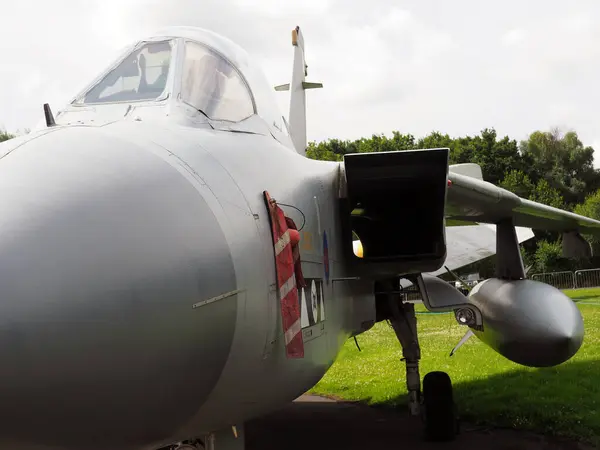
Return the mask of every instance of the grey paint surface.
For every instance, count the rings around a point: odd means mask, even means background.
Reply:
[[[511,281],[495,279],[488,279],[475,286],[469,296],[469,300],[480,309],[484,320],[484,332],[474,330],[475,335],[491,347],[509,359],[520,364],[536,367],[544,367],[558,365],[572,357],[581,347],[584,337],[584,328],[583,319],[579,310],[573,301],[560,291],[549,285],[532,280],[521,280]]]
[[[233,337],[237,305],[235,297],[193,311],[193,303],[236,288],[236,279],[226,239],[210,208],[199,193],[166,162],[107,133],[90,128],[68,128],[32,141],[0,160],[2,199],[0,203],[0,282],[3,291],[0,306],[0,437],[5,441],[17,440],[75,446],[85,440],[104,449],[107,444],[130,447],[172,434],[208,396],[222,370]]]
[[[447,217],[465,220],[490,223],[496,223],[503,218],[512,217],[515,226],[539,229],[560,231],[577,230],[583,233],[595,234],[599,233],[600,223],[596,220],[521,198],[511,192],[487,182],[461,174],[450,172],[449,179],[452,183],[448,190],[447,205]]]
[[[89,106],[68,105],[56,116],[57,127],[0,144],[0,353],[0,444],[16,450],[81,447],[147,449],[227,427],[274,410],[302,394],[325,374],[348,337],[363,330],[375,315],[371,280],[348,279],[348,263],[342,255],[341,219],[338,207],[340,163],[309,160],[296,151],[279,118],[271,89],[249,55],[234,44],[214,34],[189,28],[174,28],[151,39],[191,39],[208,45],[231,61],[247,82],[257,106],[256,114],[239,123],[212,121],[180,100],[182,74],[172,76],[163,101]],[[286,359],[279,301],[276,291],[272,235],[262,194],[266,189],[302,229],[300,247],[304,277],[323,280],[325,320],[305,329],[305,356],[301,359]],[[450,173],[455,184],[448,189],[447,215],[482,221],[511,216],[524,224],[598,232],[600,223],[523,201],[479,180]],[[489,254],[489,238],[463,240],[450,244]],[[183,54],[176,44],[172,65],[181,71]],[[323,241],[327,234],[330,278],[325,273]],[[528,328],[526,319],[518,326]]]
[[[450,226],[446,228],[447,250],[447,258],[444,264],[451,270],[462,267],[490,256],[496,254],[496,230],[494,225],[482,224],[477,225],[455,226]],[[525,228],[517,228],[517,232],[520,243],[526,241],[534,236],[532,230]],[[434,275],[440,275],[447,272],[444,266],[430,274]]]

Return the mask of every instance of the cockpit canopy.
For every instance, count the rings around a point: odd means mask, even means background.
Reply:
[[[173,41],[156,42],[144,43],[136,48],[87,92],[79,103],[91,104],[134,102],[156,100],[166,95],[167,79],[171,65]]]
[[[241,76],[229,62],[207,47],[191,41],[186,41],[185,46],[181,93],[182,101],[186,103],[207,115],[210,119],[217,120],[240,121],[254,114],[254,107],[253,100],[248,87]]]
[[[247,82],[238,70],[224,57],[209,47],[194,41],[179,39],[166,39],[161,41],[141,42],[110,71],[74,101],[73,105],[88,105],[162,101],[176,93],[181,101],[213,120],[237,122],[249,117],[256,112],[255,103]],[[179,58],[183,61],[181,65],[176,64]],[[181,72],[175,69],[182,66]],[[180,92],[175,92],[176,86]]]

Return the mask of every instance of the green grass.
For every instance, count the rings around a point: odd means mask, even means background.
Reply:
[[[545,369],[525,368],[507,360],[474,337],[461,347],[454,356],[449,357],[450,351],[466,331],[464,327],[458,326],[452,314],[421,314],[417,316],[421,350],[421,375],[434,370],[446,371],[452,378],[457,401],[462,419],[472,423],[531,430],[554,435],[578,438],[600,445],[600,289],[582,289],[564,292],[576,301],[584,318],[586,333],[583,345],[578,354],[569,361],[557,367]],[[353,339],[347,342],[337,360],[322,380],[312,389],[311,393],[383,406],[406,407],[405,370],[400,346],[390,326],[385,321],[357,338],[362,352],[356,348]],[[425,312],[421,304],[416,311]]]

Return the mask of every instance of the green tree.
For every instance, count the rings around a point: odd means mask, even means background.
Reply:
[[[395,150],[409,150],[418,148],[416,144],[415,137],[410,134],[402,134],[397,131],[393,131],[392,135],[392,139],[394,146]]]
[[[550,184],[544,179],[540,179],[537,184],[531,193],[529,199],[543,204],[557,208],[565,208],[564,200],[558,190],[550,186]]]
[[[417,148],[450,148],[450,164],[475,163],[481,166],[484,179],[492,183],[497,184],[502,180],[507,172],[514,169],[518,170],[522,168],[521,158],[517,142],[506,136],[499,140],[495,129],[484,129],[479,136],[469,136],[457,138],[452,138],[448,135],[434,132],[417,141]]]
[[[551,187],[558,191],[568,206],[572,207],[576,204],[583,202],[586,196],[600,187],[600,171],[593,168],[593,155],[594,151],[592,147],[583,145],[576,132],[571,131],[563,135],[557,128],[547,132],[537,131],[531,134],[527,140],[521,142],[520,149],[527,172],[533,182],[537,184],[541,179],[545,179]]]
[[[309,142],[307,146],[306,153],[307,157],[313,159],[319,160],[334,161],[341,161],[343,154],[334,153],[326,143],[321,143],[317,144],[314,142]]]
[[[511,170],[518,170],[522,168],[521,158],[519,151],[517,142],[506,137],[498,141],[495,129],[486,129],[481,132],[481,136],[476,136],[472,141],[471,145],[473,148],[473,160],[471,161],[480,165],[485,179],[491,183],[498,184],[504,177],[505,173]]]
[[[583,203],[575,206],[574,211],[577,214],[592,218],[600,221],[600,190],[597,190],[596,192],[588,196]],[[585,237],[591,245],[594,255],[600,255],[600,239],[592,235],[590,235]]]
[[[424,149],[441,148],[451,148],[451,154],[454,147],[454,140],[447,134],[443,135],[436,131],[435,131],[417,141],[416,148]]]
[[[548,242],[550,241],[542,240],[537,243],[537,249],[534,258],[536,272],[552,272],[566,270],[570,270],[571,266],[571,262],[562,256],[562,247],[560,241]]]
[[[336,161],[341,161],[344,154],[355,153],[364,153],[398,151],[418,148],[414,136],[410,134],[403,134],[397,131],[393,131],[391,139],[384,135],[373,135],[369,138],[362,138],[355,141],[332,139],[318,143],[314,142],[310,142],[307,147],[307,156],[312,159]]]
[[[14,135],[11,134],[5,131],[0,130],[0,142],[1,142],[14,138]]]
[[[528,175],[520,170],[510,170],[504,177],[499,186],[523,198],[529,198],[533,193],[535,188]]]

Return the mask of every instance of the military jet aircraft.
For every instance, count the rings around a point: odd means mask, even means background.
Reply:
[[[509,359],[528,366],[548,366],[563,363],[575,354],[583,341],[583,321],[574,303],[553,287],[526,278],[518,246],[531,228],[562,231],[564,250],[569,255],[589,254],[590,249],[580,233],[600,235],[600,222],[520,198],[483,180],[478,165],[449,166],[448,149],[346,155],[342,162],[315,161],[306,157],[305,91],[322,85],[308,82],[301,29],[291,30],[294,55],[291,82],[275,89],[290,92],[289,122],[280,115],[270,86],[252,58],[236,44],[210,31],[175,26],[135,43],[56,115],[45,105],[45,127],[0,145],[0,294],[0,445],[15,450],[66,449],[244,449],[244,422],[285,405],[317,383],[330,368],[347,339],[369,330],[377,321],[391,321],[403,349],[411,415],[423,417],[427,437],[452,440],[457,430],[451,382],[443,372],[425,374],[421,390],[420,353],[413,302],[406,301],[406,293],[416,289],[429,311],[454,311],[458,325],[464,327]],[[435,275],[487,256],[497,252],[497,276],[479,283],[466,296]],[[467,235],[454,225],[473,222]]]

